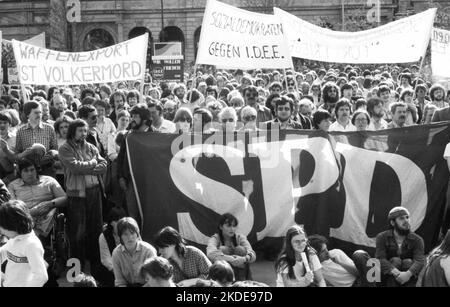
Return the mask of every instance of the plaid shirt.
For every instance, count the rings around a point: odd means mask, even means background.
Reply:
[[[56,134],[53,127],[51,125],[41,122],[37,127],[33,129],[29,123],[23,126],[18,130],[16,138],[16,147],[15,149],[16,153],[21,153],[32,146],[37,143],[42,144],[45,148],[47,153],[50,150],[58,150]],[[36,163],[40,164],[39,158],[33,159]]]
[[[173,265],[174,271],[173,279],[176,284],[184,280],[189,279],[198,278],[207,279],[209,273],[209,269],[211,265],[211,263],[204,253],[197,248],[192,246],[186,246],[185,253],[183,260],[182,267],[181,269],[175,261],[169,260],[172,265]]]

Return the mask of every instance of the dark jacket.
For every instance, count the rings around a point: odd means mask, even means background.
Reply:
[[[124,134],[124,136],[120,145],[120,150],[117,158],[118,170],[118,179],[123,178],[125,179],[127,183],[131,183],[131,174],[129,166],[127,151],[127,144],[126,140],[130,134],[135,133],[145,133],[152,132],[151,126],[147,132],[137,132],[129,131]]]
[[[391,258],[397,257],[403,260],[405,259],[409,259],[413,260],[413,266],[408,270],[417,277],[421,271],[425,264],[426,260],[424,253],[424,242],[422,238],[416,234],[411,232],[405,239],[399,251],[398,249],[393,230],[388,230],[377,235],[376,242],[376,252],[375,257],[381,261],[381,270],[382,274],[387,275],[395,268],[390,262]]]

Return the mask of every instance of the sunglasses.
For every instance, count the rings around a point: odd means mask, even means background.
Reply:
[[[293,87],[295,86],[295,83],[289,83],[288,86]]]
[[[256,116],[252,115],[250,116],[246,116],[242,118],[246,121],[247,121],[247,122],[256,120]]]

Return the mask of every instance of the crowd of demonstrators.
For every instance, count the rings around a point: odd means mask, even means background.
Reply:
[[[270,130],[321,130],[325,132],[377,131],[450,120],[449,96],[441,84],[433,84],[421,78],[416,67],[381,66],[370,70],[355,66],[341,68],[288,70],[285,76],[276,70],[228,71],[204,72],[200,69],[195,76],[185,75],[186,83],[154,83],[148,75],[141,98],[139,81],[132,85],[124,82],[66,87],[27,86],[25,93],[16,87],[4,87],[0,99],[0,196],[1,203],[0,220],[2,258],[5,286],[18,283],[40,285],[53,279],[46,249],[56,213],[63,212],[67,220],[67,233],[72,257],[80,260],[83,271],[88,269],[97,282],[90,283],[91,276],[84,276],[78,285],[123,286],[195,286],[244,284],[252,279],[251,266],[257,256],[245,236],[238,233],[238,220],[231,214],[224,214],[218,223],[217,233],[210,238],[205,252],[187,244],[181,234],[171,227],[162,228],[150,243],[145,242],[140,238],[141,215],[137,202],[127,155],[127,136],[137,133],[179,133],[250,132]],[[360,250],[348,255],[337,249],[327,250],[330,244],[326,238],[313,234],[308,237],[300,226],[289,228],[285,238],[285,245],[276,263],[277,285],[285,286],[373,286],[374,282],[366,279],[368,254]],[[391,228],[377,238],[377,256],[382,262],[382,286],[414,285],[418,279],[425,285],[448,282],[448,235],[440,246],[426,259],[421,239],[409,231],[409,213],[397,208],[388,218]],[[23,247],[32,244],[33,259],[26,268],[13,260],[29,257]],[[24,271],[23,281],[10,276],[17,270]],[[9,222],[11,218],[24,220],[20,227]],[[450,162],[450,147],[444,155]],[[44,262],[47,274],[41,271]]]

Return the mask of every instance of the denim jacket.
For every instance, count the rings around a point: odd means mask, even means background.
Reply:
[[[413,260],[413,264],[409,271],[416,276],[418,276],[424,265],[426,259],[424,253],[424,242],[422,238],[416,234],[411,232],[405,239],[400,249],[398,249],[393,230],[389,230],[378,234],[376,241],[376,253],[375,257],[381,261],[381,273],[387,275],[395,268],[390,262],[391,258],[397,257],[403,260],[405,259],[409,259]]]

